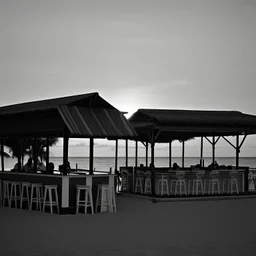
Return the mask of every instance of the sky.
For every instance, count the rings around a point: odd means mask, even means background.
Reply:
[[[130,115],[140,108],[197,109],[239,110],[245,113],[256,114],[256,71],[256,47],[256,0],[146,0],[91,0],[0,0],[0,32],[1,36],[0,51],[0,106],[22,102],[66,96],[97,91],[105,99],[121,111],[128,111]],[[250,136],[245,142],[240,156],[256,156],[256,136]],[[97,143],[99,155],[113,155],[114,143],[100,140]],[[216,155],[236,156],[233,148],[221,139],[217,146]],[[200,153],[200,140],[195,140],[187,143],[186,154],[196,156]],[[87,141],[74,140],[70,142],[72,144],[71,155],[79,155],[82,144],[88,145]],[[163,148],[168,147],[159,145],[155,155],[169,155]],[[177,142],[173,147],[178,157],[181,153],[181,145]],[[55,147],[54,155],[61,154],[60,147]],[[206,151],[210,154],[210,143],[205,142]]]

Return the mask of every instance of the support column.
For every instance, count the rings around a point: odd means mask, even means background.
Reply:
[[[34,137],[33,146],[33,156],[34,170],[35,174],[37,171],[38,158],[37,143],[37,137]]]
[[[135,144],[135,167],[139,166],[138,165],[138,142],[136,139]]]
[[[68,161],[68,156],[69,140],[69,132],[67,128],[65,126],[64,130],[63,143],[63,175],[67,175]]]
[[[216,145],[215,140],[215,136],[213,136],[212,139],[212,161],[213,165],[215,161],[215,143]]]
[[[201,138],[201,143],[200,158],[200,167],[203,168],[204,167],[203,156],[203,135]]]
[[[92,138],[90,138],[90,153],[89,168],[90,174],[93,174],[94,162],[93,164],[94,156],[94,139]]]
[[[184,168],[184,164],[185,150],[185,143],[183,139],[182,144],[182,168]]]
[[[155,143],[153,142],[151,142],[151,167],[150,165],[151,169],[151,176],[152,190],[152,194],[154,197],[155,193],[155,177],[154,162],[154,149]]]
[[[1,154],[1,168],[3,172],[4,170],[4,139],[2,136],[1,141],[1,150],[0,148]]]
[[[128,139],[126,139],[125,149],[126,153],[126,167],[128,167]]]
[[[148,167],[148,142],[146,142],[146,167]]]
[[[116,139],[115,155],[115,171],[117,171],[118,165],[118,139]]]
[[[172,166],[172,142],[169,142],[169,168],[173,167]]]
[[[239,155],[240,151],[239,140],[239,135],[236,135],[236,168],[238,171],[239,167]]]
[[[49,136],[47,136],[46,139],[46,169],[48,172],[49,160]]]

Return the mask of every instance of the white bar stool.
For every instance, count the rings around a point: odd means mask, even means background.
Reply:
[[[146,171],[145,174],[145,181],[144,190],[144,194],[150,194],[152,193],[151,178],[151,171]]]
[[[144,177],[144,173],[145,172],[141,171],[138,170],[136,174],[137,175],[135,185],[135,193],[141,192],[139,193],[143,194],[143,189]],[[137,190],[139,189],[140,191]]]
[[[234,191],[233,188],[235,185],[235,190],[237,194],[239,194],[238,183],[237,177],[238,173],[238,171],[234,170],[236,171],[231,171],[229,172],[230,178],[230,192],[232,195]]]
[[[41,211],[41,205],[43,198],[43,184],[41,183],[31,183],[31,191],[30,204],[29,209],[32,210],[32,207],[33,203],[36,203],[36,209],[37,211],[39,207],[39,211]]]
[[[91,213],[94,214],[93,204],[92,191],[91,186],[83,185],[76,185],[76,213],[79,213],[79,208],[80,206],[85,208],[84,209],[85,213],[87,213],[87,208],[90,207],[91,207]],[[84,191],[84,200],[82,200],[80,196],[81,196],[81,191]]]
[[[58,186],[56,185],[44,185],[44,191],[43,208],[43,213],[45,210],[45,206],[50,206],[50,212],[53,213],[53,206],[56,206],[57,208],[57,212],[59,215],[59,209],[58,192],[57,190]],[[55,194],[55,200],[53,200],[52,194],[52,190]],[[46,200],[47,196],[48,193],[49,200]]]
[[[177,171],[176,173],[177,181],[176,179],[175,190],[175,194],[176,196],[179,189],[179,195],[182,195],[184,193],[186,196],[187,194],[187,192],[186,181],[184,177],[185,177],[185,172],[183,171]]]
[[[158,195],[160,194],[161,196],[165,194],[167,194],[169,197],[169,191],[168,180],[168,176],[164,175],[163,176],[162,174],[160,179],[158,179],[157,184],[157,189],[156,194]]]
[[[10,191],[9,193],[10,185],[10,181],[8,180],[3,180],[3,199],[2,204],[3,202],[3,207],[5,207],[5,203],[7,199],[7,204],[9,207],[10,202],[9,204],[10,198]]]
[[[199,170],[198,172],[197,170],[196,177],[198,177],[194,180],[193,181],[192,195],[196,194],[197,196],[200,193],[204,195],[204,187],[202,179],[205,174],[205,171],[203,170]]]
[[[129,191],[129,174],[127,170],[121,170],[121,180],[122,178],[121,183],[121,191]]]
[[[21,183],[17,181],[10,181],[10,186],[11,186],[10,190],[9,207],[11,207],[13,199],[15,203],[15,208],[17,208],[18,207],[17,202],[17,200],[20,200],[21,190]]]
[[[100,205],[100,212],[103,212],[106,207],[109,212],[113,212],[113,197],[110,195],[114,192],[108,184],[99,184],[98,186],[96,202],[95,211],[98,212],[98,208]]]
[[[28,208],[29,210],[30,202],[29,197],[30,197],[29,193],[29,189],[31,186],[30,182],[21,182],[21,188],[20,203],[20,207],[22,210],[23,201],[27,201]]]
[[[209,185],[208,194],[214,194],[215,192],[215,188],[217,189],[216,192],[218,192],[219,195],[221,193],[220,188],[219,175],[219,171],[217,170],[212,170],[210,173],[211,179],[209,181]]]

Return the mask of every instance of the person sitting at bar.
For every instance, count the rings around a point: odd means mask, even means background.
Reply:
[[[38,161],[38,166],[37,170],[41,171],[45,171],[46,169],[46,167],[43,162]]]
[[[54,172],[54,166],[53,162],[50,162],[48,165],[48,170],[45,172],[48,174],[53,174]]]
[[[28,172],[33,172],[34,171],[33,166],[32,158],[29,158],[26,164],[21,168],[23,170],[21,171]]]
[[[173,162],[173,166],[172,169],[175,170],[180,169],[179,165],[175,162],[174,164]]]
[[[216,160],[215,161],[211,163],[208,167],[210,169],[217,169],[219,166]]]
[[[69,173],[71,169],[69,160],[67,163],[67,173]],[[63,164],[61,165],[59,165],[59,172],[62,173],[63,173]]]
[[[19,162],[15,164],[13,169],[11,169],[11,172],[20,172],[21,170],[21,162],[20,164]]]

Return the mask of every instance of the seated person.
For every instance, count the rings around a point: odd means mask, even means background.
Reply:
[[[46,169],[46,167],[43,162],[38,161],[38,168],[36,168],[40,171],[45,171]]]
[[[69,173],[71,169],[69,160],[67,163],[67,173]],[[61,165],[59,165],[59,170],[62,174],[63,172],[63,164]]]
[[[54,172],[54,165],[51,161],[48,165],[48,170],[45,172],[48,174],[53,174]]]
[[[28,172],[33,172],[34,170],[33,165],[32,158],[29,158],[26,164],[21,168],[23,170],[21,171]]]
[[[180,169],[179,165],[175,162],[173,165],[173,168],[171,169],[176,170]]]
[[[217,169],[219,165],[218,164],[216,160],[208,166],[208,168],[213,169]]]
[[[19,162],[15,164],[13,169],[11,169],[11,172],[19,172],[21,169],[21,162],[20,164]]]

